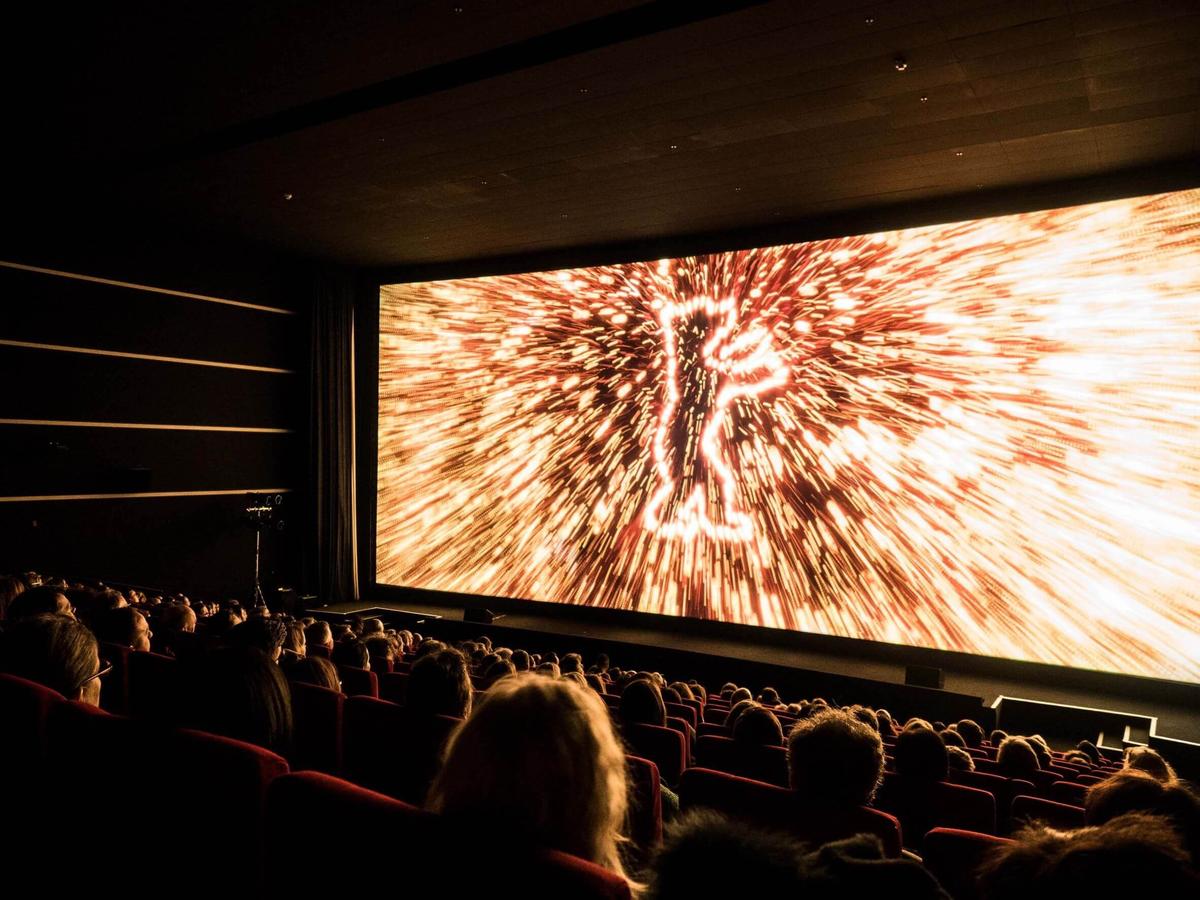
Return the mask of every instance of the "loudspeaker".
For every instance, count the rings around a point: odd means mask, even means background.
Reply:
[[[940,689],[944,687],[944,673],[942,669],[934,667],[915,665],[906,666],[905,685],[935,688]]]
[[[272,612],[282,611],[294,617],[303,615],[303,610],[300,605],[299,598],[295,589],[290,587],[281,586],[276,588],[275,603],[270,604]]]
[[[468,607],[464,609],[463,618],[463,622],[468,622],[484,624],[491,624],[497,619],[502,617],[502,614],[495,613],[488,609],[481,607]]]

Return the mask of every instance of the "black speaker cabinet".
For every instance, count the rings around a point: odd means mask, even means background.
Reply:
[[[464,609],[463,620],[465,622],[485,624],[491,624],[497,619],[502,617],[502,614],[495,613],[488,609],[481,607],[468,607]]]
[[[941,668],[916,665],[906,666],[905,685],[935,688],[940,689],[944,687],[944,673]]]

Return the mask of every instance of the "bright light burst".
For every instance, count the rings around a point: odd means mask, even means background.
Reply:
[[[1200,674],[1200,190],[1046,212],[674,260],[381,288],[380,326],[378,580],[383,583],[675,614],[1195,681]]]

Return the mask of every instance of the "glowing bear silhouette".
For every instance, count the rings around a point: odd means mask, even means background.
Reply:
[[[721,449],[721,430],[731,405],[738,398],[759,396],[788,382],[789,368],[772,345],[769,330],[753,325],[732,337],[739,323],[735,300],[697,297],[683,303],[662,302],[656,307],[665,351],[666,400],[659,416],[653,447],[659,485],[644,511],[643,526],[665,537],[694,538],[699,532],[719,541],[749,541],[754,533],[750,516],[738,508],[735,477]],[[712,384],[708,390],[699,390],[700,398],[686,405],[680,389],[680,348],[676,329],[694,320],[701,326],[692,333],[705,338],[697,359],[690,363],[686,388],[695,380]],[[719,484],[722,522],[709,515],[704,468],[714,474]],[[700,418],[698,456],[688,452],[694,435],[689,419]],[[681,485],[687,494],[683,498],[673,497]],[[681,429],[677,417],[682,413],[686,418]],[[663,517],[663,505],[668,505],[669,513]],[[711,404],[704,398],[712,394]]]

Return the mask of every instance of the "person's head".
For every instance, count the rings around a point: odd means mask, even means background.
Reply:
[[[1084,740],[1077,743],[1077,749],[1087,755],[1094,766],[1102,764],[1103,758],[1098,747],[1091,741]]]
[[[864,805],[870,802],[882,777],[884,757],[882,742],[879,734],[847,712],[840,710],[825,710],[796,723],[788,738],[788,764],[790,785],[803,803],[827,807],[848,807]]]
[[[318,621],[306,628],[306,646],[321,646],[326,648],[331,652],[334,647],[334,643],[332,631],[328,622],[322,621]]]
[[[775,688],[768,686],[763,688],[756,701],[765,706],[774,707],[781,705],[780,695]]]
[[[279,619],[256,616],[240,624],[231,631],[226,640],[230,646],[243,647],[251,647],[261,650],[273,661],[277,661],[281,654],[287,633],[287,626]]]
[[[0,576],[0,623],[7,618],[8,609],[15,598],[27,589],[24,580],[18,576],[12,575]]]
[[[590,673],[585,676],[586,685],[598,694],[602,695],[606,694],[606,686],[602,677],[598,674],[594,673]]]
[[[371,671],[384,672],[388,670],[387,663],[394,660],[393,646],[386,636],[380,633],[372,633],[363,639],[362,643],[367,647]]]
[[[30,616],[45,614],[59,614],[74,617],[73,608],[63,589],[47,584],[41,584],[19,593],[9,604],[7,617],[10,621]]]
[[[523,677],[500,680],[449,743],[444,763],[428,794],[428,809],[472,822],[495,822],[516,839],[564,851],[624,875],[620,854],[628,788],[624,750],[613,729],[601,698],[570,681]]]
[[[744,700],[753,700],[753,695],[749,688],[742,687],[744,688],[737,688],[731,693],[729,698],[731,707]]]
[[[621,693],[619,709],[621,719],[628,724],[644,724],[665,726],[667,717],[665,704],[658,685],[649,679],[638,679],[628,684]]]
[[[528,652],[522,649],[517,649],[512,652],[511,661],[517,672],[523,672],[528,671],[532,668],[532,664],[530,656]]]
[[[1063,758],[1065,762],[1085,767],[1091,767],[1091,759],[1084,752],[1077,750],[1070,750],[1065,753]]]
[[[678,692],[673,688],[669,686],[659,688],[665,703],[681,704],[682,699]]]
[[[1017,833],[1012,843],[997,848],[984,862],[977,880],[981,900],[1049,900],[1066,897],[1130,897],[1144,895],[1150,888],[1157,896],[1178,898],[1200,895],[1200,879],[1189,865],[1188,856],[1170,825],[1162,818],[1134,813],[1115,818],[1105,825],[1062,831],[1037,825]]]
[[[362,624],[362,634],[363,638],[384,633],[384,624],[381,619],[372,617],[364,620]]]
[[[1009,778],[1015,778],[1033,781],[1040,767],[1037,755],[1032,747],[1024,738],[1011,736],[1003,740],[997,751],[997,773]]]
[[[966,749],[967,745],[963,737],[958,731],[949,728],[939,733],[939,736],[946,747],[954,746],[959,748]]]
[[[967,747],[974,748],[981,748],[985,737],[982,727],[974,721],[969,719],[962,719],[957,724],[956,732],[965,740]]]
[[[750,709],[755,708],[759,705],[751,699],[744,698],[733,704],[726,717],[724,725],[727,733],[731,735],[736,727],[739,719],[743,715]]]
[[[732,732],[732,738],[740,744],[779,746],[783,745],[783,732],[779,720],[771,710],[762,706],[756,706],[745,711],[738,719]]]
[[[341,691],[341,685],[335,665],[328,659],[318,656],[305,656],[289,667],[287,673],[289,680],[326,688],[336,691]]]
[[[692,690],[694,699],[698,700],[703,704],[707,703],[708,697],[707,689],[697,680],[691,680],[687,683]]]
[[[472,707],[472,686],[466,660],[458,650],[447,648],[440,651],[425,655],[413,665],[408,681],[406,705],[409,710],[416,713],[431,715],[437,714],[461,718],[469,715]]]
[[[880,732],[879,718],[873,709],[859,705],[854,705],[848,710],[853,716],[866,724],[876,732]]]
[[[727,682],[722,685],[718,695],[723,699],[728,700],[732,697],[733,692],[738,689],[737,685],[731,682]]]
[[[295,658],[301,658],[305,656],[307,651],[307,643],[304,625],[296,620],[287,624],[283,650],[290,654]]]
[[[701,808],[686,813],[668,829],[663,846],[655,858],[649,896],[650,900],[695,900],[707,897],[732,895],[756,898],[805,896],[799,861],[805,848],[793,838],[782,833],[748,826],[743,822],[735,822],[715,811]]]
[[[947,761],[946,748],[940,735],[930,727],[927,722],[917,720],[909,723],[897,737],[894,752],[896,773],[903,777],[934,782],[945,780],[947,773]]]
[[[1200,797],[1185,781],[1164,782],[1145,772],[1134,770],[1124,770],[1089,788],[1084,802],[1085,816],[1088,825],[1102,825],[1126,813],[1139,812],[1160,816],[1168,820],[1179,836],[1194,865],[1200,866]]]
[[[1000,729],[995,729],[990,732],[989,741],[993,746],[998,747],[1008,735],[1007,732]]]
[[[893,718],[888,710],[880,708],[875,710],[877,721],[879,725],[878,730],[882,736],[893,737],[897,730]]]
[[[560,665],[560,671],[564,674],[571,672],[578,672],[583,674],[584,670],[582,658],[580,654],[576,653],[567,653],[561,658]]]
[[[948,771],[970,772],[975,770],[974,758],[964,749],[960,747],[947,745],[946,748]]]
[[[610,657],[605,653],[602,652],[597,655],[595,664],[599,670],[600,673],[606,673],[610,667]]]
[[[251,645],[224,647],[197,659],[183,670],[180,712],[182,725],[245,741],[285,754],[290,748],[292,729],[291,692],[281,669],[267,653]]]
[[[446,644],[435,639],[424,639],[418,646],[414,654],[414,663],[425,656],[430,654],[437,653],[449,648]]]
[[[94,627],[97,637],[102,641],[139,651],[149,651],[152,632],[144,615],[134,607],[124,606],[106,610],[95,618]]]
[[[1156,750],[1147,746],[1137,746],[1129,748],[1126,752],[1122,769],[1144,772],[1165,783],[1170,784],[1177,780],[1174,770]]]
[[[539,674],[546,677],[555,679],[559,678],[561,673],[557,662],[545,661],[536,666],[534,671]]]
[[[339,642],[334,646],[331,656],[332,661],[338,666],[344,666],[363,669],[370,669],[369,651],[365,643],[357,639]]]
[[[498,681],[503,678],[516,674],[516,669],[511,661],[502,657],[497,657],[496,661],[491,664],[483,674],[484,690],[488,690]]]
[[[684,682],[680,681],[670,682],[669,687],[673,689],[678,694],[681,699],[690,701],[696,699],[691,686]]]
[[[164,631],[175,634],[184,633],[195,633],[197,621],[196,613],[192,607],[179,603],[172,603],[163,607],[159,615],[159,620]]]
[[[55,690],[68,699],[98,705],[101,691],[101,676],[105,670],[100,661],[97,640],[87,627],[67,615],[48,613],[23,617],[10,623],[0,635],[0,671],[33,681]]]

